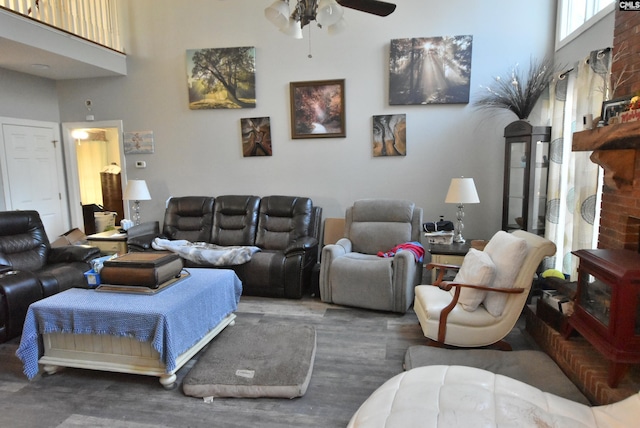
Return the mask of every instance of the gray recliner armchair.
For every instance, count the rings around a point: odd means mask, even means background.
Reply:
[[[388,253],[399,245],[420,241],[423,210],[410,201],[383,199],[365,199],[357,201],[346,210],[345,225],[345,237],[340,239],[336,244],[325,246],[322,251],[320,271],[320,293],[322,301],[355,307],[403,313],[410,307],[414,298],[414,287],[422,281],[422,263],[412,251],[397,251],[393,257],[381,257],[377,253]]]

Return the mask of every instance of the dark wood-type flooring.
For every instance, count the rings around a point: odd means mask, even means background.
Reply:
[[[22,373],[22,366],[15,353],[19,343],[18,338],[0,345],[0,427],[133,427],[345,427],[352,415],[369,395],[386,380],[401,372],[406,349],[413,345],[426,344],[413,310],[402,315],[325,304],[312,297],[294,300],[248,297],[243,296],[237,314],[236,328],[259,323],[295,323],[315,326],[317,333],[317,348],[312,377],[305,396],[293,399],[257,399],[217,398],[208,404],[202,399],[184,396],[180,383],[199,355],[185,365],[178,373],[178,387],[172,390],[164,390],[155,377],[104,372],[69,368],[51,376],[40,374],[31,382]],[[523,318],[507,339],[515,349],[538,349],[527,332]]]

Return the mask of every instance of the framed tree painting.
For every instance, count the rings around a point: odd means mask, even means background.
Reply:
[[[392,156],[406,156],[406,114],[394,114],[392,115],[383,115],[373,116],[373,157]]]
[[[290,82],[291,128],[292,139],[313,138],[346,137],[344,79],[340,80],[331,80],[300,82]]]
[[[256,104],[255,75],[255,47],[238,47],[236,48],[217,48],[193,50],[187,50],[187,70],[189,102],[189,108],[193,110],[208,109],[254,108]]]
[[[270,122],[270,117],[262,117],[260,118],[247,118],[241,119],[242,145],[243,157],[263,156],[272,156],[272,148]]]
[[[456,36],[398,39],[391,40],[390,50],[389,79],[389,105],[407,105],[461,103],[469,103],[472,48],[472,36],[468,35]]]

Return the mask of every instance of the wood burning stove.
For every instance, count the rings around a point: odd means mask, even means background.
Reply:
[[[631,250],[619,249],[591,249],[571,252],[580,259],[578,270],[578,285],[574,305],[574,313],[569,319],[569,328],[565,334],[566,338],[575,329],[601,353],[610,363],[608,386],[615,387],[624,375],[628,364],[640,362],[640,254]]]

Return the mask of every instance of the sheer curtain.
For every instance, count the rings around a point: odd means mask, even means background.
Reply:
[[[560,74],[550,87],[551,99],[551,140],[547,203],[546,229],[545,236],[556,244],[557,248],[556,258],[552,267],[576,279],[577,259],[570,254],[573,250],[597,247],[597,241],[602,173],[597,165],[590,160],[591,152],[575,152],[571,151],[573,132],[583,130],[583,117],[590,114],[594,117],[598,116],[607,90],[611,59],[611,49],[604,49],[593,52],[573,68]]]

